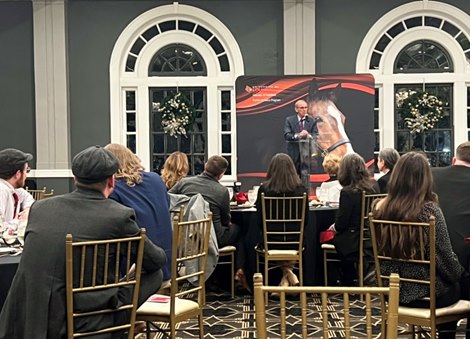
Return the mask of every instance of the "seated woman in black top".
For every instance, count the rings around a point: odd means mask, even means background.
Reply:
[[[356,273],[355,263],[358,261],[359,249],[361,215],[362,191],[364,191],[368,194],[378,193],[377,183],[371,177],[365,163],[362,157],[355,153],[344,155],[340,165],[338,176],[339,183],[343,186],[340,195],[339,204],[339,208],[334,226],[336,233],[335,237],[332,242],[341,260],[342,276],[341,278],[343,286],[353,286]]]
[[[387,185],[394,167],[400,157],[399,153],[395,149],[391,148],[384,148],[379,152],[377,166],[380,172],[382,172],[384,175],[377,180],[380,189],[380,193],[387,193]]]
[[[259,227],[262,229],[263,224],[261,202],[261,194],[263,193],[267,196],[301,196],[308,191],[302,185],[297,173],[292,159],[286,154],[282,153],[278,153],[272,158],[267,171],[267,180],[260,186],[256,203],[258,222]],[[286,262],[280,266],[283,272],[284,273],[279,286],[299,285],[299,278],[292,272],[293,264],[290,262]],[[305,224],[308,224],[308,206],[306,206]],[[283,246],[282,249],[290,249],[286,246]]]

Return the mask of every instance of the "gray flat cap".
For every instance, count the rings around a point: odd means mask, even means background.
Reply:
[[[0,173],[10,173],[17,170],[21,169],[24,165],[26,163],[33,159],[32,154],[23,152],[17,149],[12,148],[8,148],[0,151]]]
[[[92,146],[82,151],[75,156],[72,161],[72,172],[79,182],[86,184],[98,183],[103,181],[107,178],[116,173],[119,168],[119,161],[112,153],[99,146]]]

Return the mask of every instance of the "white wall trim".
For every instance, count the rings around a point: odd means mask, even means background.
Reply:
[[[45,169],[41,170],[33,170],[28,174],[28,178],[72,178],[73,174],[71,170],[69,169]]]
[[[35,100],[36,122],[36,160],[38,169],[65,169],[70,167],[69,144],[69,107],[68,80],[65,11],[65,0],[34,0],[33,5],[34,56]]]
[[[284,35],[284,74],[288,75],[303,74],[315,74],[315,0],[284,0],[284,23],[283,27]]]

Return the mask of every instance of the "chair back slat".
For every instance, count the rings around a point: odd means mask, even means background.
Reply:
[[[307,318],[307,299],[309,295],[314,295],[311,301],[321,308],[321,315],[323,326],[323,338],[329,338],[331,331],[335,329],[343,331],[346,338],[352,338],[351,313],[357,309],[350,294],[358,294],[365,297],[365,329],[367,338],[374,338],[373,330],[372,297],[379,297],[381,301],[382,331],[385,339],[397,339],[398,327],[399,275],[393,274],[390,280],[390,286],[386,287],[333,287],[311,286],[293,287],[263,286],[263,276],[259,273],[255,273],[254,280],[255,313],[256,323],[256,338],[261,339],[268,339],[266,324],[266,305],[265,294],[270,293],[280,293],[279,311],[279,330],[280,338],[286,338],[287,334],[291,332],[287,325],[286,319],[290,318],[289,324],[294,318],[298,318],[297,308],[290,306],[286,308],[286,294],[299,296],[291,300],[299,300],[301,309],[300,320],[302,329],[301,334],[304,339],[311,338],[315,334],[307,332],[309,328],[307,322],[311,317]],[[330,303],[330,296],[342,299],[343,310],[339,313],[337,307],[333,308]],[[339,315],[343,314],[343,321],[330,321],[332,314]],[[385,303],[385,295],[388,299],[388,303]]]
[[[264,247],[266,251],[278,249],[282,246],[288,248],[294,248],[300,253],[302,253],[305,218],[307,197],[305,193],[301,196],[292,197],[288,196],[276,197],[266,196],[262,193],[262,199],[261,203],[262,207]]]
[[[181,208],[180,213],[175,215],[173,221],[172,268],[171,272],[170,303],[170,314],[174,314],[176,298],[186,298],[197,299],[202,308],[205,302],[205,272],[210,234],[212,223],[212,213],[209,212],[208,217],[203,219],[187,221],[183,221],[184,208]],[[189,280],[194,282],[197,278],[197,282],[193,287],[182,286]],[[187,269],[191,266],[191,270]]]
[[[375,200],[381,199],[387,196],[387,194],[368,194],[363,190],[361,201],[361,213],[360,232],[359,253],[358,278],[359,282],[359,286],[364,286],[364,262],[365,258],[364,254],[366,246],[370,246],[370,227],[368,219],[372,207]],[[372,261],[372,258],[369,260]]]
[[[67,335],[69,339],[78,337],[125,331],[128,338],[133,338],[135,315],[138,299],[145,233],[145,229],[141,229],[140,234],[136,236],[120,239],[73,242],[73,237],[69,233],[66,237],[66,289],[67,311]],[[92,294],[106,290],[110,290],[109,294],[116,294],[116,288],[131,287],[132,299],[127,303],[114,305],[111,301],[107,303],[100,300],[105,294]],[[77,332],[79,318],[95,317],[100,323],[101,328],[93,328],[86,332]],[[128,312],[128,317],[118,317],[126,320],[124,324],[114,324],[114,314],[122,314],[123,310]],[[89,301],[95,299],[100,306],[89,305]],[[134,263],[135,265],[134,273],[126,274]],[[121,266],[121,257],[126,259],[126,265]],[[106,316],[109,318],[96,318],[100,316]],[[87,319],[81,321],[93,322]],[[102,319],[107,319],[103,323]]]
[[[379,286],[386,286],[390,278],[389,273],[400,273],[398,272],[393,272],[394,263],[412,265],[417,268],[422,267],[425,271],[429,272],[429,278],[420,279],[412,277],[408,277],[402,274],[400,278],[401,283],[410,283],[423,285],[429,288],[430,294],[430,306],[431,314],[435,316],[436,304],[436,295],[435,286],[436,282],[435,251],[435,217],[431,216],[429,222],[403,222],[373,219],[372,213],[370,216],[372,241],[376,266],[376,270]],[[389,249],[380,249],[381,234],[387,231],[389,240],[393,234],[410,234],[410,230],[415,230],[416,250],[415,256],[411,258],[398,257]]]
[[[50,192],[47,192],[47,190],[45,186],[43,189],[29,189],[26,185],[25,189],[32,195],[35,200],[41,200],[50,197],[54,195],[54,191],[52,188]]]

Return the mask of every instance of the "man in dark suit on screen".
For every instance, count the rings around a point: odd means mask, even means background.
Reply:
[[[452,166],[441,168],[433,168],[434,186],[434,190],[438,195],[440,206],[444,214],[450,238],[454,252],[456,253],[462,266],[470,273],[470,244],[464,243],[464,238],[470,237],[470,142],[468,141],[461,144],[457,147],[456,154],[452,161]]]
[[[316,120],[308,116],[307,111],[308,106],[306,101],[302,100],[298,100],[295,104],[295,115],[288,116],[285,120],[284,131],[284,138],[287,142],[287,152],[294,162],[297,172],[301,178],[308,177],[310,173],[308,173],[308,166],[302,166],[302,163],[308,163],[310,160],[310,145],[309,141],[314,139],[318,133],[316,127]]]

